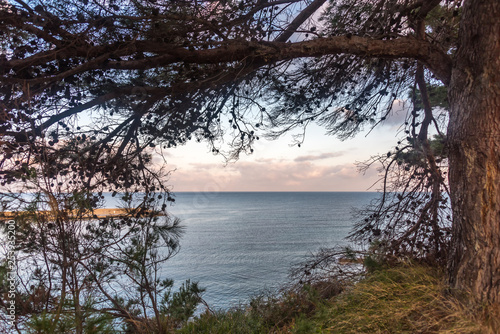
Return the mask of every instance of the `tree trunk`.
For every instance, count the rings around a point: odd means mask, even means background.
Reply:
[[[450,167],[449,176],[453,214],[453,235],[449,265],[450,280],[453,287],[470,292],[476,305],[500,304],[500,0],[471,0],[465,2],[459,35],[460,40],[453,68],[449,94],[451,108],[448,131],[450,154]]]

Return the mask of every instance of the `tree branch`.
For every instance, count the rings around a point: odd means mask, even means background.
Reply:
[[[36,128],[36,132],[40,132],[61,120],[71,116],[79,113],[83,111],[110,100],[118,96],[125,91],[129,90],[130,92],[131,88],[127,88],[123,89],[119,89],[107,94],[98,97],[88,102],[78,106],[68,109],[62,113],[56,114],[51,117],[46,121],[42,124]]]
[[[296,17],[287,27],[275,40],[277,42],[286,42],[306,20],[314,14],[327,0],[315,0],[308,6],[303,10]]]
[[[142,69],[162,67],[179,62],[197,64],[216,64],[243,61],[266,64],[303,57],[315,57],[338,54],[350,54],[364,57],[385,58],[410,58],[419,60],[427,66],[445,85],[449,84],[451,73],[451,58],[436,46],[424,40],[417,40],[412,37],[401,37],[389,40],[384,40],[353,36],[333,36],[294,43],[272,42],[253,42],[237,39],[230,40],[215,48],[203,50],[190,50],[165,43],[159,43],[143,41],[130,42],[118,45],[126,47],[129,52],[122,49],[118,51],[121,55],[132,54],[138,51],[158,53],[162,55],[147,58],[140,60],[104,62],[94,64],[88,69],[107,69],[111,68],[120,69]],[[66,57],[81,57],[85,55],[87,59],[117,47],[116,43],[109,45],[105,45],[89,50],[85,47],[73,48],[67,51],[65,55],[60,51],[54,54],[58,59]],[[7,69],[20,67],[22,63],[27,62],[25,65],[31,66],[55,59],[44,52],[43,60],[36,60],[36,55],[23,60],[16,60],[4,62],[3,67]],[[31,83],[29,79],[22,83]],[[72,70],[67,74],[75,74]],[[37,81],[41,79],[33,79]]]

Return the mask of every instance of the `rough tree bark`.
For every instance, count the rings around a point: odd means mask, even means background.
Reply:
[[[465,2],[460,30],[460,40],[453,68],[449,95],[451,108],[448,132],[450,148],[450,172],[449,176],[453,214],[453,235],[449,268],[450,279],[453,287],[471,292],[477,304],[500,304],[500,0],[472,1]]]

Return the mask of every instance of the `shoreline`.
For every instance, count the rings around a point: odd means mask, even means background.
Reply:
[[[95,209],[92,214],[84,214],[81,218],[85,219],[106,218],[127,217],[131,216],[128,209],[118,208],[105,208],[103,209]],[[15,218],[19,214],[26,212],[27,211],[8,211],[0,213],[0,221],[3,221]],[[38,211],[39,214],[48,215],[53,215],[50,210],[46,210],[42,211]],[[163,214],[157,213],[158,216]],[[74,217],[74,215],[70,215],[70,217]],[[145,214],[149,213],[148,210]]]

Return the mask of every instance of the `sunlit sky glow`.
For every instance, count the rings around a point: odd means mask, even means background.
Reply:
[[[335,137],[326,135],[324,128],[315,125],[308,127],[305,140],[301,147],[293,146],[292,133],[273,141],[262,139],[256,142],[253,155],[242,155],[238,161],[226,164],[222,156],[212,154],[206,143],[192,142],[164,153],[168,169],[173,170],[169,182],[174,192],[191,191],[211,192],[218,191],[375,191],[378,187],[370,187],[380,178],[377,168],[373,167],[364,174],[359,173],[355,163],[365,161],[375,154],[384,154],[394,147],[401,134],[400,127],[407,113],[400,110],[368,134],[368,128],[353,138],[342,141]],[[162,160],[157,158],[158,163]]]
[[[174,192],[191,191],[205,192],[224,191],[377,191],[379,185],[373,186],[380,178],[376,165],[363,174],[359,172],[355,162],[366,162],[371,156],[385,153],[392,149],[402,135],[402,125],[405,121],[408,104],[397,100],[393,105],[393,111],[390,117],[370,132],[369,126],[353,138],[342,141],[334,136],[328,136],[325,129],[316,125],[308,127],[305,140],[301,147],[296,147],[291,133],[275,141],[262,139],[255,144],[253,155],[242,155],[238,161],[227,163],[222,156],[213,155],[205,143],[190,142],[183,146],[171,150],[164,154],[169,169],[173,170],[169,182]],[[309,24],[319,27],[323,24],[317,20],[328,4],[324,4],[312,17]],[[304,39],[306,35],[299,33],[294,35],[289,39],[296,42]]]

